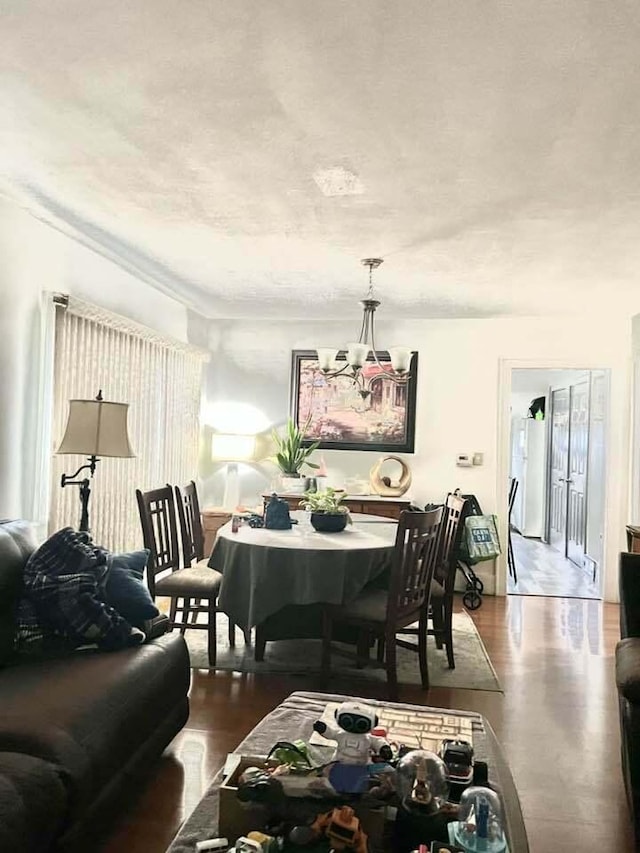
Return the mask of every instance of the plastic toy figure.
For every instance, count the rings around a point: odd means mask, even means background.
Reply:
[[[334,809],[330,812],[318,816],[310,827],[317,835],[326,837],[334,851],[352,850],[356,853],[368,853],[367,835],[362,831],[359,821],[351,807],[343,806]]]
[[[314,730],[338,743],[333,763],[328,772],[328,778],[333,789],[339,793],[365,793],[371,786],[371,773],[380,770],[381,766],[376,760],[388,761],[392,759],[392,751],[384,735],[372,733],[379,721],[373,708],[355,703],[344,702],[335,711],[336,725],[319,720],[314,723]]]
[[[341,764],[368,765],[376,755],[386,761],[392,759],[392,751],[385,737],[372,734],[372,730],[378,725],[378,718],[373,708],[355,703],[344,702],[335,711],[336,726],[319,720],[314,723],[314,730],[324,736],[337,742],[335,760]]]

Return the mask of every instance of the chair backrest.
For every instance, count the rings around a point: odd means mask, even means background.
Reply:
[[[437,557],[440,531],[443,514],[443,507],[424,512],[402,512],[398,523],[389,590],[387,618],[391,621],[396,621],[421,611],[428,599],[430,585]]]
[[[189,567],[194,560],[204,560],[204,537],[196,485],[192,479],[181,491],[179,487],[175,485],[175,496],[181,535],[184,567]]]
[[[438,555],[434,575],[437,580],[446,588],[449,582],[453,591],[457,566],[453,558],[454,548],[458,542],[458,531],[465,507],[466,499],[454,493],[450,493],[445,502]]]
[[[155,580],[156,576],[167,571],[177,571],[180,567],[180,559],[173,489],[168,483],[165,487],[145,492],[136,489],[136,496],[145,547],[150,551],[147,569],[147,581],[151,595],[155,595]]]

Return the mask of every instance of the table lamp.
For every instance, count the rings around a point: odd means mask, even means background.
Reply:
[[[223,501],[222,506],[227,509],[234,510],[239,502],[239,487],[238,462],[251,462],[256,460],[256,435],[221,433],[212,433],[212,459],[227,462],[227,468]]]
[[[69,414],[63,438],[57,452],[61,454],[80,454],[88,456],[88,463],[82,466],[72,475],[62,474],[60,486],[79,485],[81,508],[80,531],[89,532],[89,513],[90,481],[88,477],[76,479],[82,470],[89,469],[91,479],[94,474],[99,457],[135,457],[130,445],[127,426],[128,404],[104,401],[101,390],[94,400],[75,399],[69,400]]]

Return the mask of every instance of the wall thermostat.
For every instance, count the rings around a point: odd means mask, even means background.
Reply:
[[[458,454],[456,460],[457,466],[462,467],[472,467],[473,463],[471,458],[469,454]]]

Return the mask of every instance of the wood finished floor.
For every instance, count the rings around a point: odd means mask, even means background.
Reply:
[[[538,539],[526,538],[517,533],[511,533],[517,574],[517,583],[508,577],[508,594],[553,596],[600,599],[601,595],[598,581],[594,584],[590,575],[558,552]]]
[[[588,600],[515,596],[507,598],[485,598],[482,608],[472,614],[505,690],[504,694],[459,689],[433,688],[426,694],[417,687],[402,690],[401,700],[443,707],[474,710],[485,714],[500,739],[519,791],[532,853],[576,851],[591,853],[630,853],[634,850],[619,763],[619,732],[612,656],[618,633],[618,607]],[[137,796],[128,800],[129,806],[105,843],[94,848],[102,853],[164,853],[185,817],[191,812],[225,758],[254,725],[293,690],[320,689],[313,679],[196,671],[193,676],[190,719],[186,728],[173,741]],[[350,685],[337,682],[331,686],[337,692],[350,693]]]

